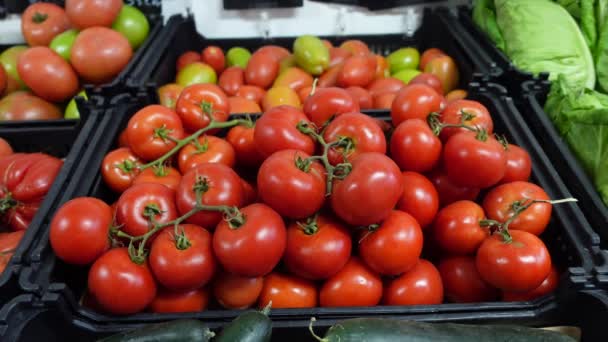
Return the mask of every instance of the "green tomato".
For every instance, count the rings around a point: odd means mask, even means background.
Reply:
[[[65,60],[68,62],[70,61],[70,55],[72,46],[78,34],[78,31],[74,29],[70,29],[56,36],[51,42],[49,47],[61,56]]]
[[[176,83],[184,87],[194,84],[207,83],[211,83],[215,84],[217,81],[217,76],[214,69],[210,66],[204,63],[198,62],[190,64],[180,70],[176,78]]]
[[[143,13],[135,7],[128,5],[123,5],[119,13],[112,26],[112,28],[125,36],[134,50],[141,46],[147,37],[149,32],[149,22]]]
[[[66,108],[64,114],[64,118],[67,119],[79,119],[80,117],[76,102],[76,97],[80,96],[85,98],[85,100],[88,100],[88,96],[84,90],[81,90],[75,97],[71,99]]]
[[[250,51],[242,47],[233,47],[227,51],[226,57],[228,65],[228,67],[233,66],[238,66],[244,69],[247,67],[248,62],[251,57]]]
[[[313,75],[319,75],[323,73],[323,71],[329,67],[330,57],[329,50],[321,40],[317,37],[309,35],[299,36],[294,42],[293,48],[296,64],[305,71]]]
[[[421,71],[414,69],[404,69],[392,75],[391,77],[396,78],[401,80],[406,84],[408,84],[413,78],[422,73]]]
[[[19,85],[18,90],[27,88],[25,84],[21,79],[18,73],[17,68],[17,60],[20,54],[29,48],[26,46],[14,46],[7,49],[0,54],[0,62],[4,68],[8,76],[15,80]]]
[[[402,48],[398,50],[393,52],[387,56],[387,60],[389,64],[391,74],[394,74],[402,70],[407,69],[417,69],[419,64],[420,59],[420,55],[417,49],[409,47],[407,48]]]

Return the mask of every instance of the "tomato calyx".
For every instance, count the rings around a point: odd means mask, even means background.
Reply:
[[[166,177],[169,173],[169,172],[164,164],[156,166],[153,167],[153,169],[154,175],[158,177]]]
[[[173,130],[166,127],[166,125],[154,129],[154,135],[152,135],[156,138],[160,138],[165,142],[169,140],[174,142],[177,140],[168,135],[173,132]]]
[[[194,147],[195,145],[195,154],[200,154],[204,153],[208,151],[209,145],[206,135],[203,142],[202,145],[198,139],[195,139],[193,142]]]
[[[37,12],[32,16],[32,21],[35,23],[40,24],[44,22],[48,18],[48,14]]]
[[[318,213],[316,213],[312,216],[307,218],[305,222],[299,221],[295,222],[302,230],[306,235],[313,235],[318,232],[319,227],[318,226],[317,217],[318,219]]]
[[[369,224],[371,225],[359,227],[359,229],[361,229],[366,230],[365,234],[361,237],[358,243],[360,243],[364,240],[370,235],[377,231],[380,228],[380,224]]]
[[[19,202],[13,198],[12,194],[10,192],[6,192],[4,196],[0,198],[0,215],[3,215],[12,209],[19,205]]]
[[[126,159],[122,162],[114,165],[117,169],[118,168],[126,174],[134,172],[137,169],[138,165],[137,163],[132,161],[128,159]]]
[[[428,114],[427,121],[433,133],[438,137],[444,128],[463,128],[470,131],[474,132],[476,135],[476,139],[483,142],[487,141],[488,137],[489,137],[487,131],[476,126],[472,126],[465,123],[471,120],[475,117],[473,114],[463,111],[461,113],[461,122],[458,124],[441,123],[440,118],[440,114],[435,112]]]

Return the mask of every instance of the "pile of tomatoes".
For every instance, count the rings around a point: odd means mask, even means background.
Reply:
[[[123,70],[132,57],[133,51],[139,47],[147,37],[149,30],[149,24],[143,13],[133,6],[124,5],[122,0],[66,0],[64,8],[51,3],[39,2],[31,4],[22,14],[21,27],[23,36],[29,46],[12,46],[0,54],[0,95],[5,97],[0,101],[0,121],[11,120],[32,120],[70,118],[78,118],[78,112],[73,101],[66,108],[64,113],[57,104],[66,104],[81,91],[81,82],[98,85],[109,82]],[[82,91],[80,95],[86,96]]]

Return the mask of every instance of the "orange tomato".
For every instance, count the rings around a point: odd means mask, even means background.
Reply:
[[[261,113],[262,111],[259,105],[254,101],[246,98],[238,97],[228,97],[228,101],[230,109],[230,114],[243,113]]]
[[[302,104],[298,95],[295,91],[288,87],[284,86],[274,87],[268,90],[265,95],[262,104],[264,111],[266,111],[271,108],[276,107],[282,105],[289,105],[297,108],[301,108]]]

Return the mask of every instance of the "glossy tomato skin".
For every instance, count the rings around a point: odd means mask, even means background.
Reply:
[[[291,89],[296,92],[302,88],[308,86],[312,86],[313,82],[313,77],[301,69],[296,67],[291,67],[280,73],[274,82],[273,87],[285,86]]]
[[[373,100],[369,92],[365,88],[354,86],[346,89],[346,90],[351,96],[354,100],[358,102],[360,109],[373,109]]]
[[[505,173],[500,183],[508,183],[518,181],[528,181],[532,170],[532,164],[530,156],[526,150],[516,145],[508,144],[507,148],[505,151],[507,161]]]
[[[133,181],[133,185],[144,183],[156,183],[161,184],[175,191],[176,191],[181,180],[181,174],[176,168],[164,166],[161,174],[156,174],[161,171],[158,171],[154,168],[149,168],[145,169],[137,175]]]
[[[365,87],[373,81],[375,77],[377,63],[376,58],[372,55],[367,55],[363,56],[354,56],[347,58],[338,74],[337,84],[343,87],[358,86]]]
[[[430,87],[423,84],[413,84],[405,87],[398,92],[392,104],[391,111],[392,120],[394,125],[397,126],[402,122],[408,119],[417,119],[426,120],[428,115],[433,112],[440,112],[442,109],[443,97]]]
[[[80,29],[96,26],[103,26],[110,27],[120,11],[123,5],[123,1],[119,0],[66,0],[65,5],[67,15],[71,23],[75,26]]]
[[[183,89],[183,86],[174,83],[170,83],[158,88],[158,95],[160,104],[174,110],[177,100]]]
[[[210,135],[202,135],[197,139],[198,143],[198,146],[193,143],[188,144],[181,149],[178,155],[178,164],[181,174],[185,173],[199,165],[205,163],[220,163],[232,168],[236,162],[236,157],[234,149],[230,143],[223,139]]]
[[[455,89],[444,95],[448,105],[449,104],[458,100],[465,99],[468,95],[467,91],[460,89]]]
[[[479,194],[480,190],[479,188],[469,187],[459,185],[450,180],[445,171],[440,168],[432,170],[428,175],[428,177],[435,187],[438,193],[440,202],[440,207],[443,207],[451,203],[461,200],[467,200],[474,201]]]
[[[267,274],[278,264],[284,252],[286,244],[286,229],[283,221],[279,214],[264,204],[257,203],[242,208],[241,212],[245,218],[244,224],[236,228],[232,228],[226,220],[219,223],[213,236],[213,249],[218,260],[225,270],[237,275],[255,277]]]
[[[254,133],[254,141],[258,150],[264,157],[268,157],[275,152],[287,149],[296,149],[311,155],[315,152],[315,143],[311,137],[300,132],[297,128],[298,123],[302,121],[310,123],[305,114],[299,109],[289,106],[278,106],[264,113],[256,122]]]
[[[447,106],[441,113],[440,119],[442,123],[449,124],[458,124],[463,123],[469,126],[477,127],[479,129],[484,129],[490,136],[493,132],[493,121],[487,108],[482,104],[476,101],[466,100],[457,100],[447,105]],[[442,129],[440,136],[443,141],[447,141],[452,136],[456,133],[468,131],[464,128],[460,128],[449,127]],[[463,120],[463,112],[473,117],[469,120]]]
[[[50,3],[33,3],[26,8],[22,15],[21,26],[21,30],[26,41],[31,46],[48,46],[54,37],[70,28],[70,22],[64,10],[60,6]]]
[[[0,139],[0,157],[3,157],[14,153],[13,149],[12,148],[8,142],[5,139],[1,138]]]
[[[174,227],[170,226],[162,230],[154,240],[150,249],[149,262],[150,268],[158,282],[166,288],[173,291],[179,291],[194,290],[202,287],[210,281],[216,271],[217,265],[213,254],[211,242],[212,238],[210,233],[202,227],[190,224],[183,224],[178,227],[179,234],[184,235],[189,243],[186,248],[177,246],[178,235],[176,236]]]
[[[393,102],[396,97],[397,93],[392,93],[388,92],[386,93],[382,93],[378,95],[373,98],[374,102],[374,109],[381,109],[390,110]]]
[[[122,193],[133,184],[133,182],[139,173],[138,166],[142,164],[141,160],[128,148],[122,147],[108,153],[103,159],[101,172],[104,182],[114,191],[118,193]]]
[[[544,243],[536,236],[525,231],[509,230],[513,242],[506,243],[500,234],[495,234],[484,241],[478,250],[476,258],[476,265],[480,275],[486,282],[504,291],[515,292],[523,292],[535,289],[547,278],[551,270],[551,257]]]
[[[434,223],[433,232],[435,240],[442,249],[450,254],[463,255],[475,253],[479,247],[489,236],[489,228],[480,226],[480,221],[486,218],[483,209],[477,203],[470,201],[457,201],[442,208],[438,213]]]
[[[421,259],[414,267],[407,272],[389,282],[384,291],[383,304],[388,305],[434,305],[443,303],[443,286],[441,276],[435,266],[427,260]]]
[[[340,271],[325,281],[320,289],[319,298],[319,304],[323,307],[367,306],[373,306],[378,305],[382,297],[382,279],[368,267],[358,258],[353,256]]]
[[[274,107],[284,105],[288,105],[297,108],[301,108],[300,98],[296,92],[290,88],[286,86],[276,86],[271,88],[266,92],[262,101],[262,106],[265,112]]]
[[[255,101],[244,98],[238,97],[229,97],[228,100],[230,110],[230,114],[239,114],[246,113],[250,114],[259,115],[262,111],[259,105]]]
[[[384,275],[394,276],[406,272],[417,264],[423,247],[423,233],[417,221],[410,215],[401,211],[393,210],[386,219],[382,221],[378,228],[367,232],[363,232],[359,242],[359,253],[363,261],[373,270],[377,273]]]
[[[225,66],[225,56],[223,51],[220,47],[216,46],[208,46],[202,50],[201,55],[202,62],[203,62],[209,65],[214,69],[217,74],[223,73]]]
[[[434,58],[446,55],[446,53],[441,50],[437,48],[430,48],[426,50],[425,50],[421,56],[420,61],[420,66],[419,66],[421,70],[424,70],[427,64]]]
[[[356,56],[366,56],[370,54],[371,53],[366,43],[360,40],[351,39],[345,41],[341,43],[340,48],[345,50],[349,52],[351,55]]]
[[[432,74],[428,73],[421,73],[412,79],[408,84],[424,84],[430,87],[435,90],[438,94],[443,95],[443,90],[442,85],[440,79],[436,76]]]
[[[360,155],[352,161],[352,171],[342,180],[334,180],[332,194],[330,199],[333,210],[342,220],[352,225],[367,225],[377,223],[388,217],[403,193],[403,182],[399,168],[391,159],[381,153],[368,152]],[[382,191],[382,196],[377,192]]]
[[[104,202],[95,198],[84,197],[71,200],[62,205],[55,214],[51,222],[49,239],[54,252],[61,259],[66,262],[71,264],[84,265],[92,263],[107,250],[110,246],[108,235],[110,227],[112,226],[113,214],[109,206]]]
[[[439,264],[438,268],[443,283],[446,299],[455,303],[471,303],[496,301],[499,296],[499,291],[484,281],[480,276],[477,270],[474,257],[468,256],[454,256],[443,259]]]
[[[428,63],[423,70],[426,73],[430,73],[436,75],[440,80],[443,87],[443,92],[447,93],[454,89],[458,86],[459,80],[459,71],[457,66],[455,62],[450,56],[445,55],[434,58],[430,61]]]
[[[160,105],[149,105],[138,111],[129,121],[127,127],[127,138],[130,148],[136,155],[144,160],[149,161],[154,160],[162,156],[176,146],[176,143],[170,139],[161,137],[155,132],[159,129],[165,129],[167,136],[177,140],[182,139],[185,134],[181,121],[178,115],[172,110]]]
[[[149,306],[150,311],[156,313],[172,313],[199,312],[204,310],[207,308],[209,301],[209,291],[206,287],[193,290],[176,292],[163,289],[160,289],[152,302]]]
[[[279,61],[284,58],[290,56],[290,51],[283,47],[276,45],[266,45],[261,47],[255,52],[265,53],[266,55],[266,53],[270,56]]]
[[[346,90],[338,88],[332,87],[330,88],[325,88],[317,89],[314,94],[308,97],[304,104],[304,111],[311,121],[319,127],[321,127],[334,116],[338,116],[345,113],[354,112],[358,112],[360,109],[357,101],[353,100],[353,99]]]
[[[441,156],[442,144],[439,138],[435,136],[433,132],[426,122],[420,119],[409,119],[400,123],[396,128],[391,136],[390,145],[391,156],[400,168],[405,171],[424,172],[432,170],[438,163]]]
[[[402,80],[396,78],[389,77],[375,80],[366,87],[373,99],[374,98],[384,93],[396,93],[406,86]]]
[[[334,165],[344,162],[344,153],[347,160],[352,160],[363,153],[369,152],[386,153],[386,139],[382,130],[373,118],[364,114],[357,112],[353,112],[340,115],[328,124],[323,133],[323,137],[327,143],[337,141],[341,138],[349,138],[352,143],[352,148],[346,150],[343,148],[332,148],[329,152],[328,157],[331,164]]]
[[[330,68],[337,65],[342,64],[345,60],[351,56],[351,53],[345,49],[337,47],[332,47],[330,48],[329,49],[330,57],[330,61],[329,66]]]
[[[27,86],[37,95],[46,100],[54,102],[62,102],[74,96],[78,91],[79,84],[77,75],[68,63],[60,56],[48,47],[39,46],[26,50],[19,56],[17,68],[20,76]]]
[[[525,200],[551,200],[546,192],[540,187],[532,183],[518,181],[500,185],[491,190],[484,199],[483,203],[483,207],[489,219],[492,219],[503,223],[513,215],[512,204],[518,201],[524,204]],[[552,204],[548,203],[535,203],[518,215],[509,225],[509,230],[523,230],[538,236],[545,230],[551,218]]]
[[[273,54],[267,51],[256,51],[251,57],[245,70],[245,80],[247,84],[257,86],[266,89],[271,86],[278,74],[279,70],[279,60],[277,60]]]
[[[175,192],[164,185],[152,183],[145,183],[134,185],[127,189],[119,198],[117,204],[116,220],[117,224],[122,225],[121,230],[132,236],[139,236],[148,232],[150,223],[149,219],[145,215],[146,208],[152,205],[156,205],[160,209],[160,213],[154,215],[155,222],[164,223],[174,220],[178,217],[175,202]]]
[[[190,64],[197,62],[201,62],[202,60],[201,55],[198,53],[194,51],[187,51],[185,52],[179,56],[176,62],[176,69],[178,72],[185,67]]]
[[[342,70],[344,64],[338,64],[326,70],[318,79],[317,88],[322,88],[337,87],[337,82],[338,76]]]
[[[140,265],[133,262],[130,258],[127,248],[116,248],[108,251],[98,258],[89,270],[88,279],[88,289],[91,293],[98,304],[106,311],[113,314],[125,315],[139,312],[146,308],[155,298],[157,290],[156,283],[147,263],[147,261]]]
[[[242,125],[233,127],[229,130],[226,139],[232,146],[235,152],[236,160],[237,164],[248,167],[256,167],[260,165],[264,159],[260,152],[257,149],[254,139],[254,127],[249,127]]]
[[[296,222],[289,225],[287,229],[287,241],[284,259],[286,265],[290,272],[302,278],[314,280],[326,279],[332,276],[342,269],[349,259],[351,255],[352,243],[350,233],[342,224],[332,217],[324,215],[320,215],[312,222],[300,223]],[[300,225],[305,223],[306,227]]]
[[[264,277],[243,277],[226,272],[222,272],[213,280],[213,293],[215,298],[222,307],[229,309],[243,309],[248,308],[256,303],[264,285]]]
[[[397,204],[397,209],[407,213],[414,217],[420,226],[423,229],[432,223],[439,208],[439,196],[432,182],[423,175],[418,173],[406,171],[402,175],[404,190]]]
[[[261,106],[265,94],[265,90],[260,87],[249,85],[242,85],[236,92],[235,96],[245,98],[254,101]]]
[[[187,131],[193,132],[206,127],[211,123],[210,115],[216,121],[222,122],[227,120],[230,112],[227,95],[216,84],[194,84],[184,88],[177,101],[176,108],[176,112],[183,122],[184,126]]]
[[[326,184],[325,170],[321,164],[315,160],[307,171],[297,166],[298,160],[305,160],[311,156],[298,150],[283,150],[274,153],[263,162],[258,172],[257,181],[257,188],[258,194],[262,201],[286,218],[297,219],[305,218],[314,214],[322,207],[325,201]]]
[[[202,205],[220,205],[240,207],[243,203],[244,199],[243,189],[240,177],[230,168],[222,164],[216,163],[203,163],[192,169],[183,175],[176,194],[176,205],[181,216],[193,209],[196,204],[196,198],[194,187],[198,182],[203,182],[207,184],[207,189],[202,193]],[[222,220],[222,213],[215,211],[200,211],[188,218],[185,222],[198,225],[209,230],[213,230],[216,225]]]
[[[231,96],[235,96],[240,88],[245,83],[244,78],[244,71],[241,67],[233,66],[226,69],[219,77],[218,84],[227,95]]]
[[[443,164],[449,178],[455,183],[464,186],[478,188],[487,188],[496,184],[503,178],[506,168],[506,157],[503,145],[492,137],[488,137],[485,141],[479,140],[474,132],[465,132],[456,134],[449,139],[444,146],[443,155]]]
[[[273,308],[312,308],[317,306],[318,291],[314,283],[310,281],[292,276],[273,272],[265,277],[264,281],[264,285],[260,295],[258,307],[263,308],[270,304]]]
[[[375,54],[377,55],[374,55],[376,59],[376,66],[375,79],[381,79],[386,78],[390,76],[390,68],[388,62],[385,57]]]
[[[555,291],[559,283],[559,273],[553,264],[551,270],[549,274],[545,280],[536,288],[530,291],[522,292],[503,292],[502,297],[503,301],[530,301],[539,298]]]

